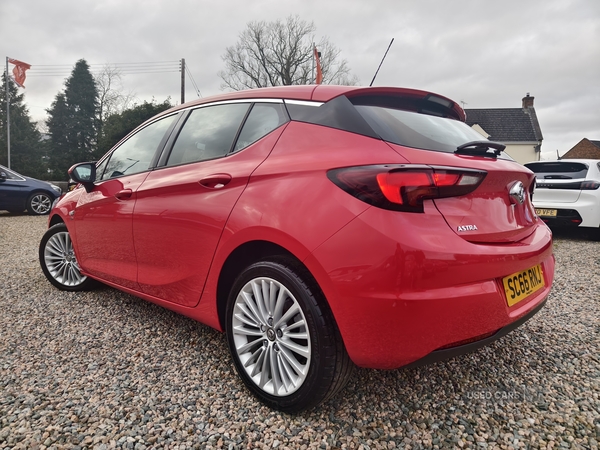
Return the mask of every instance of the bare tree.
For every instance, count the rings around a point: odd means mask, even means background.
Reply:
[[[237,90],[252,88],[285,85],[309,84],[313,82],[313,48],[315,27],[313,22],[307,22],[296,16],[290,16],[284,21],[279,20],[272,22],[259,21],[249,22],[246,29],[240,34],[238,42],[234,46],[228,47],[222,57],[227,68],[218,74],[223,80],[222,88]],[[324,84],[357,84],[357,77],[351,75],[346,60],[339,60],[340,51],[326,38],[322,38],[316,45],[321,54],[320,58]]]
[[[101,72],[94,77],[98,91],[99,106],[98,117],[101,125],[106,119],[106,118],[113,114],[118,114],[122,112],[126,109],[131,106],[135,99],[135,95],[132,91],[126,92],[123,91],[123,85],[121,79],[121,73],[118,68],[105,64]]]

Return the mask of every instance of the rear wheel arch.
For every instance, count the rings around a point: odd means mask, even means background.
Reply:
[[[235,280],[243,270],[252,264],[261,260],[274,258],[292,261],[296,264],[303,264],[292,253],[279,245],[266,241],[259,240],[247,242],[239,246],[230,253],[222,267],[217,284],[217,308],[219,320],[222,329],[225,330],[226,324],[226,311],[229,292]]]

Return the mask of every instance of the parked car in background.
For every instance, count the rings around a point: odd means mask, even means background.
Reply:
[[[600,160],[584,159],[564,159],[566,160],[530,162],[524,165],[535,173],[536,179],[536,188],[533,202],[537,213],[545,223],[551,226],[564,227],[583,227],[600,228]]]
[[[0,166],[0,210],[7,210],[11,212],[22,212],[26,210],[31,214],[36,215],[49,214],[53,203],[62,193],[60,187],[44,181],[22,175],[1,165]]]
[[[39,250],[41,267],[49,281],[58,288],[71,291],[87,289],[97,280],[225,331],[235,367],[245,384],[264,404],[289,412],[303,410],[330,398],[344,386],[354,366],[389,369],[447,358],[486,345],[516,328],[541,309],[550,291],[554,272],[551,232],[535,213],[531,202],[534,174],[502,152],[504,145],[485,140],[465,123],[464,110],[450,99],[425,91],[380,87],[369,88],[319,85],[246,90],[190,102],[161,113],[129,134],[98,162],[74,165],[68,173],[79,185],[55,205]]]

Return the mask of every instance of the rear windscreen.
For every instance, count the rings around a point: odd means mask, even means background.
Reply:
[[[373,129],[383,140],[396,144],[414,148],[448,152],[455,152],[457,147],[468,142],[484,140],[483,136],[464,123],[457,120],[409,111],[378,106],[360,105],[355,105],[356,109]]]
[[[587,177],[588,167],[585,163],[561,161],[559,162],[547,162],[531,163],[524,165],[536,174],[536,178],[541,179],[583,179]]]

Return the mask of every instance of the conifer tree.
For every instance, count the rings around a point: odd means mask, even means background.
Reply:
[[[16,84],[10,76],[8,80],[10,121],[10,150],[11,168],[24,175],[40,178],[47,179],[46,161],[44,157],[44,147],[41,142],[41,136],[29,114],[28,110],[24,103],[24,94],[20,93]],[[0,108],[2,112],[0,123],[0,164],[7,166],[8,160],[6,97],[6,74],[2,73]]]
[[[53,171],[53,175],[56,180],[68,178],[67,171],[70,166],[78,162],[93,160],[96,148],[98,99],[98,92],[96,84],[86,61],[81,58],[75,65],[70,77],[65,81],[65,91],[58,93],[50,109],[47,110],[49,116],[47,123],[50,136],[50,164]]]

